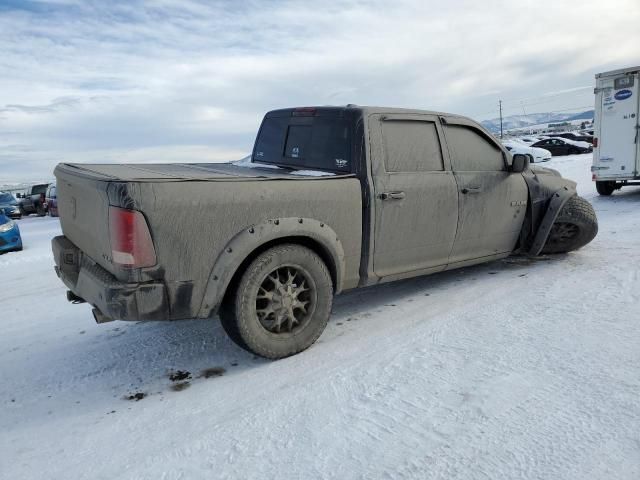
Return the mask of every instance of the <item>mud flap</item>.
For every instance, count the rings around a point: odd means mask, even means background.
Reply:
[[[573,197],[576,193],[575,189],[569,186],[565,186],[553,194],[549,201],[546,212],[537,230],[532,244],[527,253],[530,256],[538,256],[543,249],[552,227],[561,210],[568,200]]]

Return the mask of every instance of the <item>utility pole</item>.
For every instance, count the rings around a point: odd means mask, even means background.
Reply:
[[[502,107],[502,102],[503,101],[499,100],[499,104],[500,120],[500,137],[502,140],[503,136],[503,126]]]

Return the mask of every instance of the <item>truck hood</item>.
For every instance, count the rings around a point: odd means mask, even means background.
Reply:
[[[559,177],[561,177],[561,176],[560,172],[554,169],[546,167],[542,167],[537,165],[530,165],[530,168],[533,173],[537,175],[551,175]]]
[[[353,174],[341,175],[331,174],[330,172],[300,171],[286,169],[268,165],[248,164],[242,161],[229,163],[131,164],[78,164],[62,163],[57,166],[55,170],[63,170],[66,174],[79,175],[101,181],[150,182],[193,181],[235,181],[281,179],[318,179],[350,176]]]

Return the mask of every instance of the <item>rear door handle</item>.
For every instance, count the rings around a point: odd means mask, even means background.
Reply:
[[[384,192],[379,195],[380,200],[397,200],[404,199],[405,197],[405,192],[399,191],[396,191],[392,192]]]
[[[463,194],[472,194],[479,193],[483,190],[479,187],[466,187],[461,190],[462,195]]]

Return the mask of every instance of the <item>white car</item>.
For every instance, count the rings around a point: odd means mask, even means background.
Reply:
[[[512,140],[517,141],[521,143],[530,145],[531,144],[536,142],[540,140],[540,139],[541,138],[528,136],[529,137],[516,137]]]
[[[532,163],[545,162],[551,160],[552,155],[551,152],[545,149],[536,147],[531,147],[525,144],[515,141],[506,140],[501,143],[513,154],[522,154],[529,155]]]

